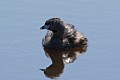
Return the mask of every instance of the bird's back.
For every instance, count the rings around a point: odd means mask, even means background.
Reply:
[[[86,44],[87,40],[87,39],[82,33],[78,32],[77,31],[74,27],[74,25],[70,24],[66,24],[65,26],[65,30],[63,42],[64,46],[69,48],[70,46],[72,48],[81,46],[82,44]]]

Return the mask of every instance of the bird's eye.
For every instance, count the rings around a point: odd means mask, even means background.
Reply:
[[[50,23],[46,22],[45,25],[50,25]]]

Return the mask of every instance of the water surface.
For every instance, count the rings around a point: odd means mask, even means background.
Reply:
[[[94,80],[119,80],[120,78],[119,73],[120,75],[120,65],[119,60],[120,62],[120,56],[119,51],[120,53],[120,47],[119,43],[120,39],[119,35],[120,33],[120,21],[120,1],[118,0],[69,0],[71,1],[65,0],[56,1],[54,0],[43,0],[45,1],[37,0],[1,0],[0,3],[0,79],[3,80],[49,80],[40,69],[45,68],[51,64],[52,63],[51,59],[46,57],[44,50],[41,43],[42,39],[47,31],[41,31],[39,30],[40,26],[42,26],[46,20],[52,17],[59,17],[65,21],[75,25],[75,26],[79,32],[80,31],[84,33],[88,38],[88,45],[89,45],[86,53],[81,56],[78,57],[73,63],[67,64],[66,64],[64,68],[64,72],[60,75],[59,80],[89,80],[87,79]]]

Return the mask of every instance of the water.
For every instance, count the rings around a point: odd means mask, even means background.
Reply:
[[[120,47],[119,43],[120,39],[119,35],[120,33],[119,29],[120,23],[120,1],[118,0],[72,0],[68,1],[68,0],[64,1],[64,0],[57,1],[53,0],[46,0],[42,1],[38,0],[1,0],[0,3],[0,79],[3,80],[50,80],[50,78],[47,78],[44,74],[40,69],[44,69],[45,68],[52,64],[52,62],[50,58],[46,57],[44,50],[43,50],[41,42],[46,32],[47,31],[41,31],[39,30],[40,26],[42,26],[46,20],[52,17],[59,17],[65,21],[73,24],[76,26],[77,30],[82,32],[87,36],[89,41],[88,43],[88,47],[87,52],[86,52],[80,56],[72,63],[64,65],[64,68],[62,74],[56,79],[61,80],[89,80],[87,79],[94,80],[119,80],[120,78],[120,65],[119,60],[120,62],[120,56],[119,51],[120,53]]]

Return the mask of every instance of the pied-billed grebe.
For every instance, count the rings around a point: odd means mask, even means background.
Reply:
[[[55,49],[62,49],[71,48],[80,47],[82,45],[86,45],[87,43],[87,39],[82,33],[78,32],[77,31],[74,27],[75,26],[71,24],[67,24],[63,22],[60,18],[52,18],[48,20],[44,23],[46,24],[39,29],[47,29],[48,31],[45,37],[42,41],[42,44],[44,48]]]

